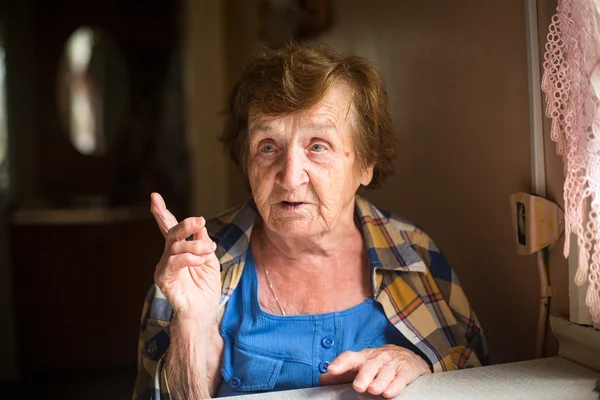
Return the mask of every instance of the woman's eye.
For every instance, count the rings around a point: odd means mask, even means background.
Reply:
[[[326,150],[325,146],[321,144],[314,144],[311,146],[311,150],[317,152],[322,152]]]
[[[261,147],[261,151],[265,153],[270,153],[275,151],[275,147],[274,146],[270,144],[266,144]]]

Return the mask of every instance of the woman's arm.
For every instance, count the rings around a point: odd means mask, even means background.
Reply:
[[[172,309],[156,286],[152,285],[147,295],[141,320],[138,351],[138,367],[133,400],[169,399],[170,395],[166,383],[167,372],[169,373],[168,382],[172,398],[176,398],[180,377],[170,375],[185,372],[184,380],[195,376],[207,377],[208,390],[210,394],[214,396],[222,379],[220,371],[222,363],[224,343],[219,331],[221,312],[213,324],[208,337],[208,344],[203,346],[207,349],[205,365],[206,373],[202,373],[186,370],[185,360],[178,362],[177,353],[186,352],[178,343],[185,345],[185,330],[193,329],[190,324],[183,325],[175,319],[171,319]],[[201,336],[196,343],[200,346],[203,340]],[[189,334],[186,340],[194,340]]]
[[[140,339],[140,357],[134,399],[158,399],[167,391],[175,398],[196,398],[208,397],[213,386],[207,382],[215,381],[217,374],[214,359],[221,356],[218,352],[209,352],[211,334],[217,321],[218,307],[221,291],[220,264],[214,253],[217,246],[210,238],[206,230],[204,218],[188,218],[179,223],[167,209],[161,195],[152,193],[151,210],[165,239],[165,248],[154,274],[155,285],[150,306],[144,308]],[[168,312],[174,313],[173,317],[164,315]]]
[[[189,323],[174,322],[171,326],[171,342],[166,361],[166,386],[171,398],[179,400],[188,399],[200,399],[209,398],[210,394],[208,388],[206,363],[208,342],[208,332],[204,332],[204,329],[196,323]]]
[[[171,324],[171,341],[166,360],[166,381],[167,389],[172,399],[180,400],[187,399],[205,399],[215,395],[220,375],[218,371],[214,371],[215,359],[218,355],[211,344],[211,328],[205,326],[199,321],[179,321],[174,319]]]

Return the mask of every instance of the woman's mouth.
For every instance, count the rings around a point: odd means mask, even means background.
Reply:
[[[305,203],[301,202],[296,202],[282,201],[281,204],[282,208],[287,211],[293,211],[298,209]]]

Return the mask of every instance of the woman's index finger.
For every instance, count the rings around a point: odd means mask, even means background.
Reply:
[[[166,239],[169,230],[178,224],[177,219],[173,215],[166,207],[164,200],[160,194],[156,193],[151,193],[151,211],[163,236]]]

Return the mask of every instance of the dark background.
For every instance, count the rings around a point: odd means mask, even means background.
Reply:
[[[0,212],[21,211],[34,208],[55,209],[91,206],[94,201],[113,209],[139,210],[130,217],[96,223],[54,224],[12,221],[9,226],[14,303],[18,378],[5,383],[2,398],[8,389],[8,398],[40,395],[46,398],[130,398],[136,368],[138,324],[145,295],[152,282],[152,271],[162,251],[163,242],[149,211],[149,193],[160,190],[170,201],[170,207],[181,216],[186,213],[188,192],[176,189],[171,174],[186,171],[187,154],[183,148],[161,148],[160,141],[166,137],[173,143],[182,142],[185,133],[182,113],[167,114],[165,91],[180,98],[182,93],[179,77],[181,47],[180,2],[173,0],[51,0],[30,0],[25,2],[3,1],[1,10],[2,38],[6,53],[9,128],[17,132],[11,145],[19,151],[11,157],[11,169],[15,173],[12,193],[3,193],[8,201]],[[84,25],[101,28],[121,52],[127,71],[126,92],[128,103],[105,154],[98,156],[81,155],[72,145],[57,112],[57,74],[65,43],[73,31]],[[179,160],[174,172],[166,162],[169,158]],[[35,177],[35,190],[28,187],[29,177]]]

